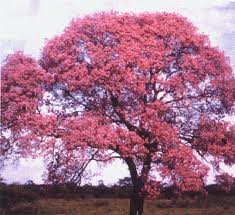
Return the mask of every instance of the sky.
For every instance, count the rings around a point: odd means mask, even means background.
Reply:
[[[25,53],[31,55],[36,58],[39,58],[41,50],[46,40],[51,38],[56,35],[61,33],[68,24],[72,18],[99,11],[107,11],[114,10],[122,12],[141,12],[145,11],[152,12],[177,12],[189,18],[200,31],[206,33],[209,37],[213,45],[218,47],[223,50],[230,59],[232,67],[235,68],[235,1],[227,0],[139,0],[44,0],[0,0],[0,61],[1,63],[8,53],[12,53],[18,50],[24,50]],[[44,169],[42,159],[31,160],[21,159],[17,165],[12,165],[5,169],[2,174],[9,183],[14,182],[24,183],[28,180],[32,180],[37,183],[42,183],[41,175]],[[122,177],[128,176],[128,171],[125,165],[121,161],[117,161],[114,165],[102,168],[92,163],[91,169],[96,169],[100,174],[93,177],[91,182],[96,184],[98,180],[103,180],[107,185],[115,182]],[[213,172],[211,172],[208,181],[209,183],[213,181]],[[227,170],[235,176],[235,167]]]

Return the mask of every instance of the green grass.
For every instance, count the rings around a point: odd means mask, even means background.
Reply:
[[[16,205],[8,212],[2,212],[2,215],[128,215],[129,203],[129,199],[97,199],[94,198],[90,199],[79,199],[75,200],[53,199],[42,199],[37,201],[33,203],[20,203]],[[150,201],[148,200],[145,202],[144,215],[235,215],[235,206],[222,206],[194,207],[190,208],[184,207],[173,207],[171,200],[162,200]]]

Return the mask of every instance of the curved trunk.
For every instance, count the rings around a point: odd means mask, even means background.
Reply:
[[[139,197],[135,195],[132,195],[131,199],[130,200],[130,211],[129,215],[143,215],[144,197],[143,199],[143,197]]]

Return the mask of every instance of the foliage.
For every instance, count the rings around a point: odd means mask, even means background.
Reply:
[[[132,182],[130,177],[125,177],[118,180],[118,185],[121,187],[128,187],[132,186]]]
[[[19,52],[8,57],[2,68],[2,114],[3,144],[1,144],[1,154],[5,155],[13,150],[23,155],[31,154],[35,155],[44,154],[47,164],[46,181],[54,184],[68,181],[80,184],[82,175],[87,174],[86,167],[93,161],[106,163],[111,162],[116,158],[121,159],[128,165],[133,186],[132,207],[141,214],[143,206],[143,199],[147,196],[154,198],[159,195],[160,184],[155,177],[157,172],[180,190],[202,191],[210,165],[220,174],[220,164],[234,165],[235,159],[235,126],[225,121],[223,117],[234,115],[235,87],[235,79],[229,61],[221,51],[211,46],[208,37],[202,34],[185,18],[179,15],[166,13],[121,14],[113,13],[100,13],[73,20],[63,33],[48,41],[42,51],[39,63]]]

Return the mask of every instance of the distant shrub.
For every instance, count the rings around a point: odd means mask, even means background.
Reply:
[[[22,202],[32,202],[38,199],[39,199],[39,195],[35,192],[31,191],[31,190],[19,185],[11,185],[9,186],[5,185],[1,185],[0,188],[0,208],[9,208],[13,206],[17,203]]]

